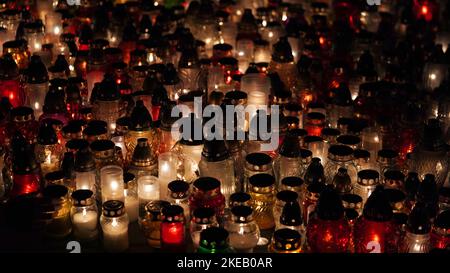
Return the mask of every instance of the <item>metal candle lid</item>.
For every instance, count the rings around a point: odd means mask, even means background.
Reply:
[[[341,161],[348,161],[353,159],[353,149],[348,146],[344,145],[332,145],[328,150],[328,157],[330,160]]]
[[[401,171],[397,170],[386,170],[388,171],[384,172],[384,186],[390,188],[403,189],[405,176]]]
[[[242,192],[236,192],[232,194],[231,193],[229,200],[229,207],[239,206],[242,205],[246,206],[250,205],[251,197],[248,193]]]
[[[125,212],[124,202],[116,200],[108,200],[110,201],[106,201],[103,205],[103,215],[107,217],[119,217],[126,213]]]
[[[73,201],[73,205],[76,206],[89,206],[93,204],[94,202],[93,196],[93,192],[91,190],[85,189],[81,189],[73,192],[71,196]]]
[[[189,191],[189,183],[185,182],[187,181],[180,180],[176,180],[174,181],[173,181],[168,184],[168,188],[170,193],[170,196],[174,199],[183,199],[187,197],[188,197]]]
[[[63,171],[61,170],[56,171],[50,172],[45,175],[45,180],[47,184],[47,185],[54,184],[63,185],[64,183],[65,175]]]
[[[162,208],[161,212],[162,216],[162,221],[165,222],[184,222],[184,211],[182,207],[178,205],[170,205]]]
[[[253,214],[252,216],[253,210],[250,206],[244,206],[240,205],[242,206],[236,206],[231,209],[232,217],[233,221],[237,223],[247,223],[252,221],[253,219]]]
[[[249,181],[251,188],[251,190],[256,193],[269,193],[273,192],[274,189],[275,179],[272,175],[263,173],[259,174],[252,175],[249,179]]]
[[[228,247],[228,237],[229,233],[224,228],[216,227],[210,227],[200,232],[200,246],[204,248],[211,249],[222,249]]]
[[[362,209],[362,206],[363,198],[356,194],[352,194],[348,193],[350,194],[345,194],[341,196],[342,201],[344,208],[349,209],[354,209],[358,210]]]
[[[213,194],[213,193],[216,194],[220,192],[220,181],[215,178],[211,177],[201,177],[194,181],[193,186],[194,193],[200,192],[205,193],[209,192]]]
[[[277,230],[274,233],[274,248],[281,251],[293,251],[299,249],[301,245],[301,236],[299,232],[291,229],[285,228]]]
[[[246,156],[245,161],[245,167],[253,171],[261,171],[263,172],[268,170],[272,167],[271,162],[272,164],[272,158],[268,155],[264,153],[251,153]]]
[[[90,147],[93,153],[95,158],[100,159],[102,159],[114,157],[115,153],[115,145],[113,141],[109,140],[94,140],[90,145]]]
[[[377,158],[377,162],[378,162],[382,164],[394,164],[396,161],[398,157],[398,153],[396,151],[388,149],[383,149],[379,151],[378,150]]]
[[[303,184],[304,184],[304,180],[302,178],[294,176],[290,176],[288,177],[284,177],[281,181],[281,187],[283,190],[296,191],[300,191]]]
[[[170,203],[168,201],[160,200],[154,200],[149,202],[145,205],[145,209],[146,213],[148,219],[149,218],[153,221],[157,221],[161,220],[161,214],[162,208],[169,206],[170,206]]]
[[[197,224],[210,224],[214,222],[215,222],[215,212],[213,208],[205,207],[199,207],[201,208],[196,208],[193,212],[193,216],[191,221]]]
[[[283,191],[279,191],[276,195],[277,200],[279,200],[285,203],[291,202],[295,202],[298,198],[298,194],[296,192],[288,190],[281,190]]]
[[[379,173],[375,170],[362,170],[358,172],[358,174],[357,183],[361,185],[367,186],[371,186],[379,184]]]

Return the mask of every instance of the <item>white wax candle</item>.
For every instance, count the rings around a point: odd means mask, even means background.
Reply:
[[[120,224],[116,226],[110,225],[106,228],[103,229],[103,244],[106,251],[111,252],[120,252],[124,251],[129,247],[128,232],[128,225],[124,225]]]
[[[260,236],[244,235],[236,233],[232,233],[229,235],[230,245],[238,252],[250,253],[253,252],[253,249],[257,244]]]
[[[98,216],[97,212],[93,211],[87,211],[84,208],[82,212],[75,213],[72,217],[72,221],[74,232],[74,237],[81,239],[91,239],[97,236],[98,232],[97,227],[98,220]]]
[[[160,186],[160,199],[164,200],[167,199],[168,183],[169,183],[174,180],[176,180],[176,174],[177,174],[176,170],[177,166],[176,157],[172,152],[168,152],[166,153],[160,154],[158,158],[158,162],[159,170],[158,175]]]
[[[127,213],[129,217],[129,221],[132,222],[136,221],[138,219],[138,215],[139,209],[138,211],[139,205],[139,199],[134,196],[125,196],[125,208]]]

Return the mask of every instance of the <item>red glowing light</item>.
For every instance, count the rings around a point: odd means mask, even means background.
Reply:
[[[421,8],[421,12],[423,15],[427,15],[429,10],[428,11],[428,7],[426,6],[422,6]]]
[[[117,79],[116,83],[117,81],[117,84],[121,84],[121,79]]]
[[[325,43],[325,38],[324,37],[320,37],[319,39],[319,43],[323,46]]]

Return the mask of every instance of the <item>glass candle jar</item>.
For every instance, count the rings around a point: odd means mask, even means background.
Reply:
[[[162,208],[170,205],[170,203],[166,201],[159,200],[155,200],[147,203],[145,209],[146,214],[144,218],[140,221],[141,225],[141,228],[146,239],[147,243],[150,247],[157,248],[161,248],[161,212]]]
[[[363,201],[362,197],[356,194],[349,193],[341,195],[342,203],[344,207],[344,209],[350,209],[355,211],[358,215],[358,216],[362,213],[363,205]]]
[[[189,205],[191,214],[198,208],[202,207],[206,207],[213,208],[215,212],[217,218],[219,218],[223,215],[225,206],[225,198],[222,194],[220,190],[220,181],[212,177],[200,177],[194,181],[193,186],[193,191],[189,199]]]
[[[47,70],[45,66],[42,62],[40,57],[36,55],[32,55],[28,71],[26,75],[26,84],[24,89],[26,98],[25,105],[32,108],[35,112],[35,115],[39,117],[43,113],[42,108],[45,98],[47,92],[49,88],[48,78],[48,74]]]
[[[72,231],[72,227],[70,217],[70,213],[71,203],[67,195],[68,191],[67,187],[60,185],[50,185],[43,189],[43,196],[49,200],[53,206],[53,210],[49,213],[51,214],[50,219],[46,224],[45,229],[45,235],[52,238],[63,238],[69,235]]]
[[[166,198],[173,204],[179,205],[183,208],[185,215],[186,222],[189,222],[190,219],[189,214],[189,204],[188,200],[190,192],[190,184],[182,180],[174,180],[169,183],[167,187],[168,187],[167,196]]]
[[[423,203],[422,204],[418,203],[414,208],[409,215],[406,229],[406,233],[405,237],[400,239],[401,240],[399,250],[399,252],[404,253],[428,253],[431,247],[430,236],[431,226],[431,222],[426,209]]]
[[[303,222],[304,220],[305,225],[308,224],[310,218],[314,217],[314,212],[319,198],[321,193],[326,187],[324,183],[316,182],[314,182],[307,186],[307,187],[304,200],[302,204]]]
[[[298,196],[298,201],[301,205],[304,199],[305,190],[305,184],[303,179],[299,177],[293,176],[288,177],[284,177],[281,181],[281,184],[279,188],[280,191],[284,191],[284,190],[296,192]]]
[[[398,154],[396,151],[388,149],[383,149],[379,151],[378,150],[377,157],[378,169],[380,176],[381,179],[384,179],[384,173],[388,170],[400,170],[400,166],[398,164]]]
[[[193,244],[195,251],[199,247],[200,241],[200,235],[202,231],[210,227],[218,227],[219,225],[216,218],[214,209],[212,208],[201,207],[196,209],[193,211],[189,229],[190,229],[190,233]]]
[[[165,153],[159,154],[158,159],[158,177],[160,185],[160,199],[166,199],[169,197],[168,192],[168,184],[172,181],[176,180],[177,178],[178,158],[175,153],[171,152],[167,152]]]
[[[44,175],[50,172],[58,170],[60,166],[60,162],[63,150],[63,146],[59,144],[56,133],[52,126],[50,122],[46,122],[40,127],[37,139],[36,152],[37,158],[40,164],[42,175]]]
[[[16,63],[11,54],[5,54],[1,57],[1,61],[0,82],[0,96],[8,98],[13,107],[18,107],[23,105],[25,101],[25,96],[23,86],[20,81],[19,77],[20,77],[19,71],[20,67]]]
[[[379,183],[379,174],[377,171],[368,169],[369,170],[363,170],[358,172],[358,177],[356,185],[354,185],[354,193],[360,196],[363,200],[363,204],[366,204],[365,203],[376,187]]]
[[[251,207],[247,206],[236,206],[231,209],[232,216],[231,221],[225,222],[225,228],[229,233],[230,246],[238,252],[251,253],[258,243],[260,234],[258,226],[253,219],[253,211]]]
[[[352,191],[353,187],[350,177],[347,172],[347,169],[343,168],[339,168],[331,183],[334,187],[340,194],[344,194],[349,193]]]
[[[346,252],[348,251],[351,234],[351,228],[344,216],[344,208],[338,193],[331,188],[327,187],[321,194],[316,209],[316,217],[311,219],[308,224],[307,231],[308,243],[313,253]]]
[[[184,250],[185,246],[185,223],[184,212],[182,207],[177,205],[168,205],[170,206],[163,207],[161,211],[162,215],[161,230],[161,248],[163,251],[176,252],[180,252]]]
[[[3,52],[4,56],[11,54],[12,58],[15,62],[17,65],[19,69],[26,69],[28,65],[29,62],[30,52],[28,51],[27,42],[23,40],[14,40],[12,41],[8,41],[3,44]]]
[[[371,154],[368,150],[360,149],[355,149],[354,152],[354,161],[358,171],[360,171],[366,169],[377,169],[378,167],[374,159],[371,158]]]
[[[102,228],[103,232],[103,246],[106,252],[122,252],[128,249],[129,246],[128,231],[129,220],[124,208],[124,204],[122,201],[112,200],[108,200],[103,205],[103,212],[100,218],[100,224]]]
[[[73,205],[71,209],[70,214],[73,230],[73,235],[77,240],[86,241],[92,241],[97,239],[98,233],[98,211],[93,194],[92,190],[77,190],[72,193],[72,199]]]
[[[255,213],[254,216],[255,220],[260,228],[260,229],[264,230],[271,229],[275,226],[274,215],[273,216],[274,195],[275,179],[272,175],[266,174],[255,174],[249,178],[249,192],[252,198],[252,207]]]
[[[96,180],[96,169],[94,160],[90,151],[86,148],[77,151],[75,155],[75,179],[76,189],[88,189],[94,192],[97,197],[97,189],[98,185]],[[100,194],[100,188],[99,191]]]
[[[288,133],[285,139],[279,148],[278,152],[279,156],[274,160],[275,178],[276,176],[277,185],[279,185],[281,181],[284,177],[291,176],[296,176],[300,177],[302,171],[300,149],[300,142],[299,137]]]
[[[223,228],[213,226],[205,229],[206,230],[201,231],[200,236],[200,242],[198,250],[197,248],[197,253],[231,253],[233,252],[229,245],[229,237],[228,239],[229,233]]]
[[[343,168],[347,169],[347,172],[351,179],[351,184],[356,184],[357,176],[357,170],[355,165],[353,161],[353,149],[347,146],[343,145],[331,145],[328,151],[328,160],[324,168],[326,180],[331,182],[337,172],[338,172],[339,168]]]
[[[354,226],[354,233],[355,253],[392,253],[397,251],[397,247],[395,231],[396,227],[392,221],[393,214],[392,209],[384,193],[383,188],[379,185],[371,195],[365,204],[362,217],[358,218]]]
[[[441,212],[437,217],[432,228],[431,235],[431,247],[437,249],[447,249],[450,244],[450,210],[446,210],[448,211]]]
[[[140,222],[144,216],[145,217],[146,213],[145,211],[145,207],[147,203],[153,200],[159,200],[160,193],[159,192],[159,187],[158,178],[154,176],[148,175],[143,175],[137,178],[138,187],[139,209],[139,216]]]
[[[321,113],[317,112],[310,112],[305,115],[304,129],[306,129],[308,133],[308,135],[315,136],[320,136],[323,128],[325,127],[325,115]]]
[[[115,144],[110,140],[94,140],[90,145],[90,146],[96,166],[97,169],[100,169],[108,165],[116,165],[121,166],[122,164],[121,160],[118,160],[116,153]]]
[[[138,190],[136,178],[133,174],[127,172],[123,174],[124,178],[124,191],[125,203],[124,203],[126,211],[129,217],[130,223],[134,222],[138,219],[139,207]]]
[[[228,201],[230,195],[235,192],[236,188],[235,178],[234,171],[234,162],[230,155],[228,150],[223,140],[212,140],[210,141],[205,141],[202,153],[202,158],[199,165],[200,176],[213,177],[217,179],[221,182],[221,191],[224,196]]]
[[[301,235],[297,231],[290,229],[285,228],[281,229],[275,231],[271,244],[269,246],[269,252],[274,253],[302,253],[301,242]]]
[[[439,189],[439,212],[441,212],[450,209],[450,187],[443,187]]]
[[[25,38],[27,41],[30,52],[32,54],[39,52],[42,50],[42,46],[44,43],[44,27],[41,21],[36,21],[34,22],[30,22],[25,24],[24,27],[25,34]]]
[[[328,145],[325,142],[323,138],[319,136],[314,136],[308,135],[303,138],[304,147],[309,151],[312,152],[312,157],[316,157],[319,158],[322,164],[325,165],[327,161],[327,152],[329,147],[327,148]]]
[[[274,72],[278,73],[281,79],[286,86],[291,90],[296,89],[299,74],[297,68],[294,63],[294,60],[291,47],[286,36],[280,38],[277,43],[273,44],[273,52],[271,61],[268,68],[268,73]]]
[[[265,173],[273,176],[272,158],[268,155],[264,153],[251,153],[245,156],[244,176],[243,191],[248,192],[249,190],[249,183],[248,181],[250,177],[256,174]]]
[[[143,175],[157,175],[158,171],[158,161],[150,147],[147,138],[139,138],[137,144],[136,148],[134,150],[129,167],[129,171],[134,174],[138,178]]]
[[[100,169],[101,191],[101,199],[103,203],[109,200],[116,200],[124,202],[124,195],[123,170],[120,166],[114,165],[108,165]]]

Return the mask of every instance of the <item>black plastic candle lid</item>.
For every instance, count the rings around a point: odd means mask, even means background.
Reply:
[[[389,159],[393,159],[397,157],[398,155],[398,153],[396,151],[388,149],[383,149],[379,151],[378,152],[378,157]]]
[[[374,170],[369,169],[365,170],[362,170],[358,172],[358,178],[368,180],[375,180],[379,178],[379,175],[378,171]]]
[[[179,180],[174,180],[168,184],[168,188],[171,192],[180,193],[184,193],[188,191],[189,189],[189,183],[185,182],[187,181]]]
[[[318,136],[314,136],[308,135],[303,138],[305,144],[307,144],[315,142],[323,142],[323,138]]]
[[[287,244],[291,244],[293,246],[300,241],[301,237],[300,233],[297,231],[291,229],[285,228],[281,228],[283,229],[275,230],[274,235],[275,243],[279,242],[283,245]]]
[[[238,62],[239,61],[235,58],[231,57],[225,57],[218,60],[219,64],[227,66],[233,66],[231,67],[237,66]]]
[[[225,99],[236,100],[243,100],[247,99],[247,93],[244,92],[239,90],[232,90],[234,91],[227,92],[225,95]]]
[[[231,194],[229,199],[229,203],[232,204],[240,204],[238,205],[244,204],[250,201],[251,197],[250,194],[243,192],[236,192],[232,194]],[[230,206],[232,206],[231,204]]]
[[[200,244],[202,247],[211,248],[218,248],[226,246],[229,233],[224,228],[216,227],[209,227],[209,228],[202,230],[200,234]]]
[[[370,158],[370,152],[366,150],[362,149],[355,149],[354,152],[354,157],[357,159]]]
[[[140,131],[148,129],[152,127],[152,118],[148,110],[144,105],[144,104],[142,100],[138,100],[131,114],[130,119],[131,123],[130,125],[130,129],[136,131]]]
[[[340,135],[340,131],[338,129],[334,128],[323,128],[321,132],[322,136],[336,136]]]
[[[194,181],[194,187],[202,191],[210,191],[216,189],[220,187],[220,182],[218,179],[211,177],[201,177]]]
[[[220,44],[217,44],[213,46],[213,50],[224,51],[231,51],[233,48],[230,44],[224,43]]]
[[[67,142],[65,146],[70,150],[79,150],[84,149],[88,147],[89,147],[89,143],[87,140],[81,139],[72,139]]]
[[[215,139],[213,140],[205,140],[202,152],[202,156],[209,162],[215,162],[222,161],[228,158],[229,156],[229,152],[225,144],[225,140],[219,140]]]
[[[254,187],[262,188],[267,187],[269,187],[275,184],[275,179],[272,175],[263,173],[259,174],[252,175],[249,179],[249,183]]]
[[[104,202],[102,207],[103,209],[103,215],[111,217],[118,217],[124,214],[125,213],[124,206],[124,202],[117,200],[111,200]]]
[[[356,145],[360,143],[361,142],[361,138],[357,136],[351,135],[341,135],[337,137],[336,141],[341,144],[348,145]]]
[[[272,160],[270,156],[264,153],[251,153],[246,156],[245,160],[252,165],[259,166],[270,164]]]
[[[279,154],[282,156],[292,158],[298,158],[300,155],[300,142],[299,137],[296,136],[289,133],[288,133],[284,140],[279,149]]]
[[[87,125],[89,128],[89,126],[94,127],[102,127],[107,128],[108,126],[107,122],[102,120],[94,119],[96,120],[90,120]]]
[[[304,180],[302,178],[294,176],[288,176],[290,177],[285,177],[281,180],[281,184],[290,187],[299,187],[304,184]]]
[[[115,145],[113,141],[109,140],[94,140],[90,145],[91,150],[97,152],[101,152],[110,150],[114,149]]]
[[[60,170],[56,171],[50,172],[45,175],[45,180],[48,181],[56,181],[63,180],[65,177],[65,175],[63,171]]]
[[[353,204],[362,203],[363,200],[362,197],[356,194],[345,194],[341,196],[342,200],[342,201]]]
[[[44,64],[41,59],[39,55],[32,55],[31,58],[26,74],[27,78],[27,82],[31,84],[35,84],[44,83],[48,81],[49,79],[47,70]]]
[[[77,122],[74,122],[70,121],[67,125],[62,128],[62,130],[64,134],[74,134],[78,133],[82,131],[82,125]]]
[[[43,191],[43,196],[52,199],[58,199],[63,197],[67,195],[68,191],[68,189],[66,186],[62,185],[53,184],[45,187]]]
[[[91,171],[95,169],[95,163],[91,152],[86,148],[77,151],[75,157],[75,171],[84,172],[86,172]]]
[[[333,154],[332,155],[345,157],[346,156],[351,156],[353,153],[353,149],[345,145],[332,145],[328,150],[329,154]]]
[[[178,205],[172,205],[164,207],[163,207],[161,211],[163,215],[164,216],[168,219],[171,217],[176,217],[184,214],[184,211],[182,207]]]
[[[102,126],[88,126],[83,130],[83,134],[89,136],[96,136],[103,135],[107,133],[107,128],[106,128]]]
[[[291,134],[300,138],[304,137],[308,134],[306,130],[304,129],[296,128],[289,130],[290,134]]]
[[[45,122],[40,126],[38,134],[37,139],[38,144],[45,145],[52,145],[58,143],[58,139],[55,131],[52,125],[47,122]]]
[[[292,202],[297,200],[298,196],[298,195],[296,192],[288,190],[283,190],[281,191],[280,191],[276,194],[276,198],[279,200],[286,202]]]
[[[325,120],[325,115],[321,113],[317,112],[309,112],[311,113],[307,113],[307,119],[316,120]]]
[[[12,120],[16,121],[27,120],[31,119],[32,115],[33,117],[34,112],[32,108],[24,106],[18,106],[20,107],[13,108],[11,111],[11,116]]]
[[[386,180],[403,181],[404,181],[405,177],[405,176],[401,171],[397,170],[387,170],[384,174],[385,181]]]
[[[215,215],[215,212],[213,208],[207,207],[199,207],[201,208],[196,208],[193,212],[194,221],[199,224],[203,224],[210,223],[210,219]]]
[[[231,210],[231,211],[234,216],[247,218],[248,216],[252,215],[253,210],[250,206],[240,205],[238,206],[234,206]]]
[[[71,197],[75,200],[79,202],[80,202],[87,199],[91,198],[93,196],[93,192],[91,190],[85,189],[78,189],[80,190],[76,190],[72,193]]]

